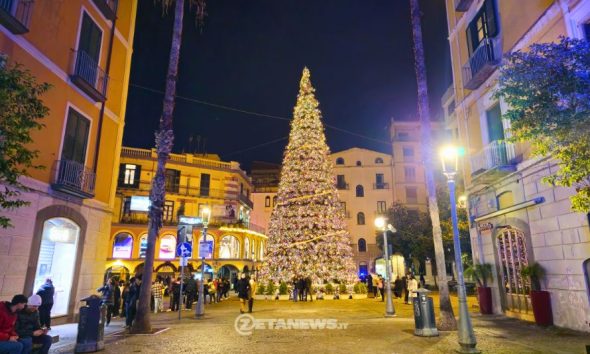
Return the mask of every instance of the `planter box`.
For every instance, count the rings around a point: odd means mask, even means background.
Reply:
[[[477,290],[480,309],[481,314],[488,315],[493,314],[492,297],[491,288],[487,287],[478,287]]]
[[[548,326],[553,325],[553,320],[551,303],[550,294],[548,291],[531,291],[530,295],[536,324],[542,326]]]

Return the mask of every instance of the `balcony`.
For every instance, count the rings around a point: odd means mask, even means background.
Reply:
[[[458,12],[466,12],[472,4],[473,2],[473,0],[455,0],[455,11]]]
[[[30,28],[28,28],[32,12],[33,4],[33,0],[0,0],[0,25],[2,25],[14,34],[23,34],[28,32]]]
[[[373,185],[373,189],[376,190],[385,189],[389,189],[389,183],[374,183]]]
[[[485,38],[471,56],[467,64],[463,68],[463,72],[464,88],[471,90],[475,90],[492,74],[501,61],[502,55],[502,50],[499,38]]]
[[[250,200],[248,196],[241,194],[238,195],[238,200],[247,206],[251,209],[253,208],[253,202]]]
[[[95,174],[91,169],[87,168],[82,164],[71,160],[56,160],[57,177],[51,187],[55,190],[70,194],[84,199],[94,197],[95,183]]]
[[[349,185],[348,183],[342,182],[343,183],[338,183],[336,184],[336,188],[339,190],[349,190]]]
[[[104,102],[106,99],[106,89],[108,80],[108,76],[106,74],[98,65],[98,64],[94,58],[84,51],[79,50],[77,51],[73,51],[75,65],[70,76],[72,82],[93,99],[98,102]]]
[[[474,182],[476,181],[483,183],[487,183],[492,182],[516,170],[515,152],[514,145],[503,141],[493,141],[493,142],[484,147],[483,149],[471,157],[471,175]]]
[[[116,14],[118,2],[117,0],[93,0],[93,2],[98,8],[104,16],[108,19],[112,21],[116,18]]]

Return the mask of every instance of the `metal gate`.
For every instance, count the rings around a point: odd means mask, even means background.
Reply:
[[[498,262],[500,266],[507,309],[515,312],[528,313],[532,310],[529,293],[531,288],[527,280],[521,276],[521,272],[522,268],[528,265],[527,248],[525,237],[523,232],[519,230],[510,228],[505,228],[497,238]]]

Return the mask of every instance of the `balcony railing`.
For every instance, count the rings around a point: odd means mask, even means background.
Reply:
[[[464,88],[472,90],[477,89],[494,71],[501,60],[502,54],[502,50],[499,37],[495,38],[485,38],[474,52],[469,59],[467,64],[463,68]]]
[[[483,149],[471,157],[471,173],[473,177],[484,174],[487,171],[495,171],[504,174],[515,170],[515,152],[514,145],[503,141],[493,141],[493,142],[484,147]]]
[[[81,50],[73,51],[74,57],[74,65],[71,76],[71,80],[75,84],[93,99],[98,102],[104,102],[106,99],[106,89],[108,80],[108,76],[106,74],[98,65],[97,61],[87,53]]]
[[[336,186],[337,189],[340,190],[348,190],[349,188],[349,184],[347,183],[337,183]]]
[[[116,18],[116,16],[118,1],[116,0],[93,0],[94,3],[99,9],[106,18],[112,21]]]
[[[33,4],[33,0],[0,0],[0,24],[2,25],[15,34],[23,34],[29,32],[29,24],[32,12]]]
[[[226,191],[222,189],[201,188],[198,185],[193,187],[182,184],[173,184],[167,186],[166,191],[167,193],[185,196],[210,198],[219,199],[231,199],[226,197]],[[142,181],[134,185],[125,185],[120,179],[119,182],[118,189],[132,190],[149,192],[151,188],[151,181]]]
[[[455,0],[455,11],[460,12],[466,12],[469,8],[473,2],[473,0]]]
[[[374,183],[373,185],[373,189],[377,190],[382,189],[389,189],[389,183]]]
[[[241,194],[238,195],[238,200],[246,205],[251,209],[253,208],[253,203],[249,198],[248,196]]]
[[[208,168],[213,168],[229,170],[233,170],[234,168],[230,162],[225,162],[197,157],[187,154],[170,154],[170,161],[188,164],[194,166]],[[122,147],[121,153],[121,157],[123,157],[155,161],[157,158],[155,151],[144,149],[126,147]]]
[[[80,197],[81,198],[91,198],[94,196],[95,186],[95,174],[91,169],[87,168],[82,164],[71,160],[58,160],[56,163],[57,175],[55,181],[52,185],[53,189]]]

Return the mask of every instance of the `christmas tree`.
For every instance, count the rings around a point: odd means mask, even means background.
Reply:
[[[263,277],[274,281],[310,278],[315,282],[322,280],[338,280],[350,282],[355,279],[355,268],[352,258],[351,240],[344,221],[344,211],[341,206],[329,157],[330,151],[326,143],[319,104],[314,95],[314,89],[311,83],[309,70],[305,67],[300,83],[300,89],[292,120],[288,146],[285,150],[280,181],[277,196],[277,204],[272,213],[268,231],[267,256],[262,272]]]

